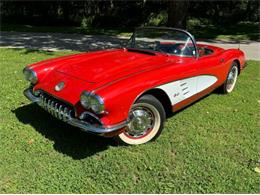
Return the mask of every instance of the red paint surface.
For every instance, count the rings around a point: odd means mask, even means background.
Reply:
[[[240,68],[243,69],[245,62],[244,52],[236,49],[226,50],[216,47],[200,44],[199,47],[207,47],[215,52],[208,56],[203,56],[199,58],[171,56],[158,53],[151,55],[135,52],[130,52],[124,49],[108,50],[79,54],[57,58],[44,61],[30,65],[30,68],[36,72],[39,78],[39,82],[35,85],[34,90],[39,89],[43,90],[62,100],[75,106],[78,114],[85,110],[80,105],[80,95],[83,90],[92,91],[101,96],[104,99],[106,111],[110,114],[100,116],[102,121],[106,125],[113,125],[127,119],[129,110],[134,101],[143,93],[148,90],[163,84],[186,78],[201,75],[213,75],[219,79],[210,89],[214,89],[223,84],[225,80],[230,67],[234,60],[238,60],[241,66]],[[176,108],[180,108],[194,101],[198,98],[212,91],[208,89],[200,94],[190,98],[190,99],[179,103],[179,105],[175,105]],[[65,88],[58,92],[54,90],[55,85],[61,81],[65,82]],[[220,61],[224,58],[224,62]]]

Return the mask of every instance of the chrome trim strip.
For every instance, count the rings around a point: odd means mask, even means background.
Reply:
[[[86,116],[90,116],[96,120],[100,122],[99,123],[103,125],[102,121],[98,118],[99,117],[94,114],[88,111],[86,111],[82,113],[79,117],[80,120],[82,120],[86,118]]]
[[[109,126],[99,125],[101,126],[96,126],[79,119],[84,119],[84,115],[88,114],[83,112],[81,117],[78,119],[71,116],[71,112],[73,111],[61,105],[59,107],[58,104],[53,101],[49,99],[49,100],[42,95],[38,97],[34,96],[31,88],[29,88],[24,91],[24,95],[31,101],[34,103],[36,103],[51,114],[61,120],[73,126],[77,127],[86,132],[89,132],[101,135],[106,133],[110,133],[111,132],[116,131],[126,126],[130,122],[127,120],[122,122],[115,125]],[[51,105],[54,104],[54,106]]]
[[[33,95],[32,90],[33,89],[29,88],[25,90],[23,91],[25,92],[23,92],[26,97],[31,101],[34,103],[36,103],[40,101],[40,98]]]

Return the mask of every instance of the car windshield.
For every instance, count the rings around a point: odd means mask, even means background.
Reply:
[[[146,50],[150,51],[166,53],[170,55],[173,55],[187,57],[192,57],[196,55],[194,43],[192,41],[190,36],[186,33],[182,31],[176,29],[160,28],[140,28],[135,31],[131,37],[128,43],[127,48],[142,50]]]

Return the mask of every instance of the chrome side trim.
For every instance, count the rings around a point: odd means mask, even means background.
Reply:
[[[78,127],[82,130],[86,132],[89,132],[102,135],[103,134],[108,133],[119,130],[120,129],[125,127],[130,122],[126,121],[122,122],[112,126],[106,127],[102,126],[98,126],[96,127],[84,121],[73,118],[70,118],[72,119],[66,122],[73,126]]]
[[[82,120],[87,113],[82,113],[82,115],[80,119],[74,118],[71,114],[72,110],[62,105],[57,106],[59,105],[55,102],[48,99],[41,95],[38,97],[34,96],[31,88],[29,88],[24,91],[24,95],[31,101],[34,103],[36,103],[45,110],[57,118],[73,126],[80,128],[82,131],[87,132],[93,133],[101,135],[115,131],[125,127],[130,122],[127,120],[122,122],[111,126],[98,125],[96,126]]]

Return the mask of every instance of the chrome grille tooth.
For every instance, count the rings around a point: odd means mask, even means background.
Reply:
[[[69,114],[70,110],[68,109],[66,114],[66,118],[68,121],[69,117]]]
[[[40,94],[40,106],[43,106],[43,96],[44,95]]]
[[[45,105],[44,98],[45,97],[42,97],[42,105],[43,109]]]
[[[45,98],[45,103],[46,109],[48,112],[48,100],[49,99]]]
[[[42,99],[41,94],[39,98],[40,98],[39,105],[40,103],[40,107],[42,103]]]
[[[70,110],[69,108],[66,115],[68,121],[70,118]]]
[[[69,114],[70,110],[68,108],[66,115],[66,120],[69,120]]]
[[[53,107],[55,102],[53,101],[51,101],[50,107],[51,107],[50,112],[54,117],[54,108]]]
[[[50,110],[52,115],[55,116],[55,111],[54,107],[55,103],[54,101],[51,101],[50,107],[51,109]]]
[[[67,122],[67,115],[66,117],[68,109],[69,108],[65,107],[64,112],[63,118],[65,122],[66,120]]]
[[[60,109],[62,110],[60,110],[60,114],[61,120],[64,120],[64,109],[65,109],[62,105]]]
[[[44,109],[44,97],[42,97],[42,106]]]
[[[51,104],[52,102],[49,98],[48,100],[48,104],[47,102],[48,108],[49,109],[47,109],[50,114],[52,115],[52,109]]]
[[[70,112],[69,108],[66,113],[66,120],[69,120],[69,110]]]
[[[62,105],[60,105],[58,109],[58,117],[61,121],[63,119],[62,116]]]
[[[52,100],[48,99],[47,104],[47,108],[48,112],[52,113],[51,112],[51,107],[50,103],[51,105],[51,101]]]
[[[55,117],[59,118],[58,117],[58,103],[56,103],[54,108],[55,110]]]
[[[47,111],[51,114],[52,114],[51,105],[51,100],[49,98],[47,101]]]
[[[53,101],[49,99],[48,103],[49,102],[48,104],[50,112],[53,113],[53,110],[52,105]]]
[[[70,120],[71,118],[71,116],[72,110],[70,110],[68,116]]]
[[[46,111],[47,109],[47,98],[45,96],[45,100],[44,103],[45,105],[44,104]]]
[[[53,100],[51,103],[51,113],[53,116],[55,112],[54,107],[55,102]]]
[[[45,98],[45,103],[46,109],[48,112],[48,102],[47,98]]]
[[[56,104],[55,101],[52,107],[53,109],[53,116],[56,117],[56,107],[55,109]]]
[[[46,106],[45,101],[45,97],[43,97],[43,107],[45,110]]]
[[[48,112],[55,117],[65,122],[66,122],[72,118],[72,114],[73,110],[70,109],[65,105],[61,103],[53,98],[48,96],[41,92],[40,97],[39,105]]]

